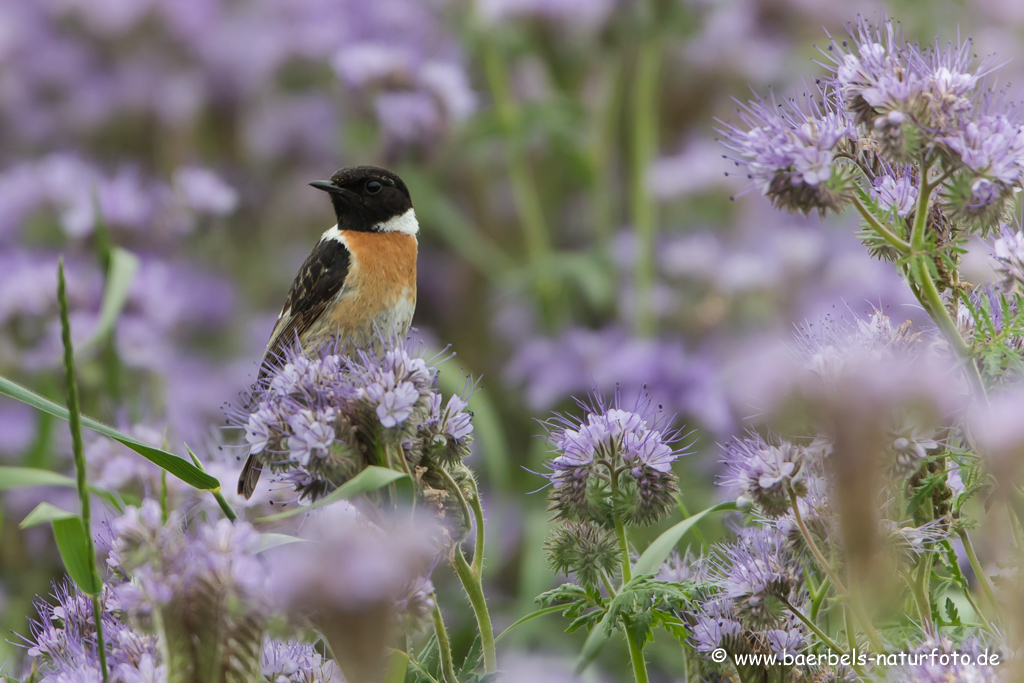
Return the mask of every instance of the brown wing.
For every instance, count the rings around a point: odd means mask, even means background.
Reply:
[[[330,303],[343,287],[349,272],[350,254],[344,243],[332,237],[326,237],[320,241],[304,262],[291,286],[284,306],[270,338],[260,369],[260,380],[278,364],[289,344],[294,344],[297,338],[301,341],[305,333],[324,312]]]
[[[258,375],[257,383],[262,384],[269,372],[280,363],[288,344],[294,344],[297,337],[301,341],[304,334],[325,310],[344,285],[349,271],[350,253],[343,242],[332,237],[326,237],[320,241],[303,264],[291,286],[284,306],[269,340]],[[238,493],[248,499],[253,494],[263,469],[255,456],[250,453],[245,462],[238,483]]]

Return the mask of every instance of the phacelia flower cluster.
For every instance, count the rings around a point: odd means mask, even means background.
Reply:
[[[271,612],[271,587],[267,572],[257,558],[261,538],[251,525],[222,519],[214,523],[199,522],[183,532],[181,515],[172,512],[164,521],[159,503],[146,499],[140,508],[131,507],[112,523],[107,559],[108,579],[101,596],[103,634],[111,680],[133,682],[166,681],[170,655],[175,671],[190,680],[203,680],[201,673],[215,666],[240,680],[339,683],[343,680],[335,664],[317,654],[311,646],[296,641],[271,639],[263,634]],[[39,603],[39,621],[32,623],[28,651],[34,665],[47,681],[101,681],[101,670],[91,598],[69,585],[55,588],[55,604]]]
[[[558,453],[548,464],[552,472],[547,476],[551,482],[550,507],[560,518],[594,522],[608,526],[618,514],[626,523],[642,525],[658,520],[674,505],[674,497],[678,491],[677,480],[671,469],[672,463],[684,453],[674,445],[679,439],[679,431],[667,429],[661,423],[658,407],[652,405],[649,397],[640,397],[631,410],[622,409],[617,396],[613,407],[606,407],[598,397],[591,405],[585,405],[582,420],[569,416],[558,416],[551,421],[550,442]]]
[[[581,418],[565,415],[556,416],[549,423],[550,441],[557,454],[548,462],[550,487],[549,506],[560,522],[549,538],[547,548],[552,567],[566,573],[574,571],[581,582],[595,585],[602,574],[610,575],[622,560],[613,531],[617,521],[627,525],[647,525],[662,519],[673,508],[678,491],[677,480],[671,469],[673,462],[685,452],[677,446],[679,431],[664,426],[659,406],[654,406],[648,396],[639,397],[631,409],[624,409],[618,394],[610,407],[598,396],[589,404],[580,404],[584,413]]]
[[[368,351],[347,352],[344,348],[330,345],[312,353],[290,348],[276,369],[258,386],[248,409],[229,414],[229,422],[244,431],[248,448],[270,472],[270,479],[294,489],[300,497],[315,500],[345,483],[369,465],[389,467],[410,475],[416,481],[418,497],[460,514],[455,492],[443,493],[454,482],[465,481],[470,474],[460,461],[469,454],[473,436],[472,414],[468,411],[466,397],[455,394],[445,401],[437,387],[437,368],[411,350],[409,343],[386,339],[380,346],[380,354]],[[456,528],[467,527],[469,522],[457,517],[451,521]]]
[[[744,169],[754,188],[788,212],[836,212],[867,194],[876,201],[884,214],[892,211],[897,237],[904,238],[922,180],[902,168],[927,157],[928,182],[938,179],[938,216],[954,217],[985,234],[1011,205],[1014,191],[1024,183],[1024,121],[985,78],[993,69],[987,60],[976,60],[970,40],[957,40],[945,46],[924,47],[905,41],[896,24],[887,19],[875,24],[862,17],[851,27],[849,40],[832,40],[822,52],[828,75],[817,80],[799,105],[794,99],[782,103],[757,98],[743,105],[739,115],[744,125],[722,124],[723,144],[733,153],[727,156]]]

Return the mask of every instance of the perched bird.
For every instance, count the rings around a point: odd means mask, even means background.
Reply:
[[[397,335],[403,337],[408,333],[416,303],[416,276],[418,224],[407,187],[397,174],[371,165],[340,169],[327,181],[314,181],[309,185],[329,193],[338,223],[325,232],[296,275],[269,340],[262,362],[257,383],[262,383],[281,357],[285,349],[297,339],[307,350],[336,337],[349,350],[374,348],[381,336]],[[261,466],[250,453],[238,481],[238,492],[247,499],[252,495],[261,473]]]

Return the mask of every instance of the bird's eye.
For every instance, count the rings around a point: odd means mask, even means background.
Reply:
[[[365,190],[367,194],[377,194],[382,188],[382,184],[376,180],[372,180],[367,182],[365,186]]]

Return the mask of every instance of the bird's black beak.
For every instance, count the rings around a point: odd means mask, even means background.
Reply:
[[[352,193],[348,190],[338,186],[329,181],[324,181],[319,180],[308,183],[309,185],[315,188],[326,192],[330,194],[339,195],[347,195]]]

